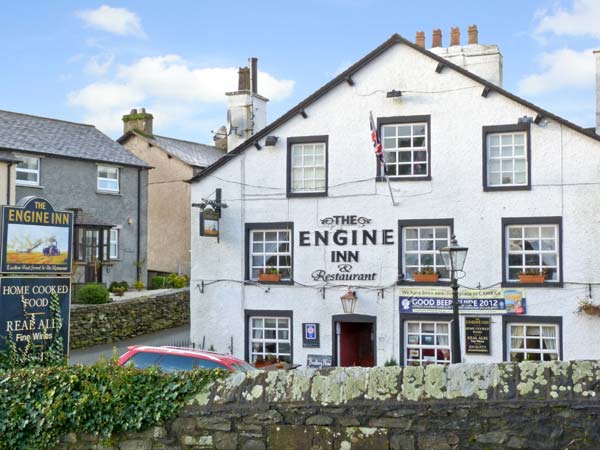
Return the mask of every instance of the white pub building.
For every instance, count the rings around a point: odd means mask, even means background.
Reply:
[[[448,363],[452,358],[452,289],[439,249],[449,245],[452,234],[468,251],[463,271],[456,273],[459,283],[461,360],[465,362],[588,359],[600,358],[600,239],[600,118],[597,129],[584,129],[502,89],[502,57],[496,45],[479,45],[476,27],[469,27],[468,44],[460,45],[459,29],[452,29],[451,46],[442,48],[440,30],[434,31],[432,49],[426,50],[424,33],[417,33],[416,44],[395,35],[266,127],[266,99],[257,93],[256,60],[240,71],[240,90],[229,93],[228,154],[192,179],[191,340],[254,362],[274,358],[299,365],[378,366],[394,360],[401,365]],[[371,138],[370,111],[381,140],[386,172],[376,159]],[[210,213],[211,206],[223,205],[218,219],[200,221],[200,214]]]

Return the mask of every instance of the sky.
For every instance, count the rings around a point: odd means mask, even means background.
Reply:
[[[466,42],[468,25],[478,24],[480,44],[497,44],[503,56],[504,88],[579,125],[590,127],[595,125],[595,65],[592,50],[600,48],[600,0],[454,0],[432,0],[417,2],[402,0],[259,0],[249,1],[169,0],[93,1],[35,0],[24,2],[4,2],[0,18],[0,48],[3,60],[0,76],[0,109],[93,124],[114,139],[122,134],[121,116],[134,108],[144,107],[154,115],[154,134],[206,143],[212,143],[211,131],[226,123],[226,92],[237,89],[237,67],[246,66],[249,57],[258,57],[258,92],[270,99],[266,119],[270,123],[395,33],[414,41],[415,31],[424,30],[429,48],[432,29],[441,28],[444,47],[449,44],[450,27],[460,26],[462,42]]]

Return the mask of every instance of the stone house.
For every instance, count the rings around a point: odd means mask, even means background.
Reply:
[[[148,259],[147,263],[150,274],[161,274],[176,273],[189,275],[191,210],[191,189],[188,181],[201,170],[215,162],[225,154],[225,150],[212,146],[157,135],[153,134],[153,116],[142,109],[138,112],[135,108],[130,114],[123,116],[124,133],[117,141],[139,158],[153,167],[148,176]]]
[[[502,57],[497,46],[479,45],[476,27],[470,27],[468,44],[461,44],[458,29],[453,30],[450,47],[442,47],[441,31],[436,30],[430,50],[421,32],[414,43],[396,34],[276,120],[235,147],[192,179],[192,202],[197,203],[219,188],[226,206],[218,222],[219,238],[199,235],[198,216],[192,215],[191,339],[198,344],[204,342],[252,362],[269,355],[298,364],[381,365],[392,358],[404,366],[451,362],[452,318],[450,278],[438,250],[449,245],[453,234],[469,250],[459,287],[461,360],[468,362],[581,359],[600,358],[599,316],[586,314],[582,304],[597,305],[600,294],[600,230],[598,223],[600,192],[600,120],[595,130],[585,129],[502,89]],[[379,132],[384,165],[374,155],[371,128]],[[542,273],[534,285],[521,276],[522,272]],[[420,276],[431,269],[435,276],[424,282]],[[266,275],[275,275],[273,282],[264,281]]]
[[[53,119],[0,110],[0,148],[11,153],[19,162],[11,166],[11,179],[15,180],[16,187],[11,193],[11,203],[27,196],[43,197],[51,203],[56,210],[74,210],[74,249],[72,283],[79,283],[97,281],[105,283],[124,280],[131,284],[137,280],[146,282],[147,202],[147,176],[150,166],[91,125]],[[7,183],[0,181],[0,186]]]

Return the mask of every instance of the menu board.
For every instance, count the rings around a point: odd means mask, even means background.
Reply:
[[[467,316],[465,318],[465,346],[467,354],[490,354],[490,332],[491,320],[489,317]]]

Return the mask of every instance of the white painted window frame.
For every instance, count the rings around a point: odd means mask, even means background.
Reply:
[[[273,268],[278,270],[285,269],[289,269],[289,277],[282,276],[282,281],[287,281],[291,280],[292,274],[292,234],[290,229],[251,229],[250,234],[249,263],[249,278],[252,280],[258,280],[258,276],[254,275],[254,270],[259,269],[265,270],[269,268]],[[285,256],[289,257],[289,265],[279,264],[279,256]],[[266,241],[267,233],[276,233],[276,241]],[[254,257],[263,257],[264,261],[263,264],[254,264]],[[267,264],[268,258],[275,256],[278,264]],[[288,244],[288,251],[279,251],[280,244]],[[275,244],[275,251],[267,251],[267,244],[271,245]],[[256,240],[258,233],[262,233],[262,240]],[[287,234],[287,239],[280,239],[282,233]],[[255,245],[262,246],[262,250],[255,250]]]
[[[292,362],[291,318],[287,317],[265,316],[249,316],[249,334],[248,338],[249,346],[250,363],[254,363],[259,355],[265,359],[270,354],[277,358],[282,358],[289,362]],[[275,344],[276,348],[275,352],[266,351],[266,344]],[[289,347],[289,351],[280,351],[280,344],[287,344]],[[254,343],[262,345],[262,351],[254,350]],[[267,321],[274,321],[274,326],[267,327]],[[274,333],[275,337],[266,337],[266,332]],[[287,338],[280,337],[287,330]],[[258,321],[261,321],[262,325],[257,325]]]
[[[541,270],[550,268],[555,269],[556,279],[547,278],[545,281],[551,283],[559,283],[561,274],[560,265],[561,265],[560,244],[560,228],[559,224],[545,223],[547,224],[514,224],[506,225],[505,232],[506,233],[505,240],[507,248],[505,249],[506,257],[506,280],[510,282],[518,282],[520,278],[510,278],[510,269],[519,269],[523,271],[527,269],[534,269]],[[525,242],[529,240],[538,240],[538,250],[524,250]],[[526,265],[526,259],[527,255],[537,255],[541,264],[535,265]],[[525,238],[526,229],[537,229],[539,238],[530,237]],[[510,264],[510,256],[521,255],[522,262],[520,265]],[[556,257],[556,265],[548,264],[544,264],[543,258],[548,255]],[[543,241],[554,242],[554,249],[548,250],[543,249],[544,244]],[[544,229],[552,228],[554,233],[552,237],[542,235]],[[521,237],[511,237],[511,230],[520,230]],[[521,244],[521,248],[517,250],[516,243],[519,240]]]
[[[441,255],[439,253],[439,248],[449,245],[451,233],[451,227],[448,225],[420,225],[412,226],[402,226],[402,266],[405,276],[409,276],[409,269],[415,269],[419,271],[428,266],[439,272],[447,275]],[[421,237],[423,232],[427,229],[433,229],[433,249],[421,249],[422,241],[430,240]],[[407,261],[407,255],[417,255],[418,263],[416,266],[412,264],[408,266]],[[423,254],[433,256],[433,264],[421,264]],[[437,231],[443,229],[447,230],[446,238],[437,238]],[[408,230],[417,230],[417,238],[408,238]],[[417,250],[409,249],[408,242],[417,242]],[[449,280],[448,276],[444,277],[440,276],[439,280]]]
[[[119,193],[120,191],[120,168],[112,166],[104,165],[97,165],[97,190],[102,192],[106,192]],[[100,177],[100,171],[107,169],[110,171],[116,171],[116,177]],[[101,182],[116,183],[116,189],[111,188],[101,187]]]
[[[487,168],[487,187],[519,187],[528,186],[528,167],[529,163],[528,158],[528,144],[527,131],[515,131],[511,132],[498,132],[488,133],[486,136]],[[525,178],[522,182],[516,183],[516,173],[523,173]],[[500,174],[500,183],[494,183],[492,181],[494,174]],[[504,174],[509,174],[512,178],[512,182],[504,182]],[[492,145],[492,138],[499,138],[499,145]],[[499,163],[499,170],[492,171],[493,163]],[[518,136],[522,138],[521,144],[515,144],[515,138]],[[522,147],[522,154],[515,154],[515,148]],[[518,162],[523,164],[522,170],[517,171],[516,168]],[[491,154],[496,148],[499,153],[496,155]],[[506,138],[510,138],[511,143],[503,142]],[[503,167],[509,165],[513,167],[510,169]],[[510,149],[510,154],[507,153]],[[505,149],[507,154],[505,156]]]
[[[414,365],[441,364],[451,364],[451,322],[448,320],[404,320],[404,353],[403,358],[405,366]],[[433,324],[434,328],[434,332],[423,332],[423,324]],[[423,354],[423,350],[433,350],[434,357],[426,360]],[[409,359],[411,350],[419,350],[419,358],[413,359]],[[433,344],[424,344],[423,336],[433,336]],[[447,353],[447,359],[438,359],[437,354],[438,350],[443,351]],[[411,324],[418,324],[418,331],[410,331]],[[438,332],[438,326],[442,325],[446,327],[446,332]],[[445,344],[438,343],[438,337],[445,338],[446,342]],[[418,337],[418,343],[411,343],[411,337]]]
[[[401,123],[391,123],[381,125],[381,135],[382,147],[387,168],[390,179],[410,179],[427,178],[429,175],[429,162],[430,158],[428,140],[428,122]],[[398,147],[398,138],[410,138],[411,144],[409,147]],[[409,165],[411,169],[410,174],[399,175],[399,167],[405,165]],[[410,135],[398,135],[398,127],[410,127]],[[410,161],[400,161],[400,155],[405,152],[410,152],[411,157]],[[415,159],[416,152],[425,152],[425,159],[417,161]],[[424,134],[419,134],[415,135],[415,126],[424,126]],[[416,174],[414,168],[418,165],[424,165],[424,173]],[[417,146],[414,145],[414,138],[423,138],[423,146]],[[387,130],[392,128],[395,130],[393,135],[387,135]],[[391,139],[395,139],[395,145],[390,145]],[[395,174],[389,169],[394,166],[395,168]],[[392,159],[391,154],[396,154]]]
[[[560,335],[561,331],[560,326],[556,324],[540,323],[511,323],[509,322],[505,325],[508,327],[506,337],[507,335],[508,361],[517,361],[517,359],[513,359],[513,353],[523,353],[523,361],[532,360],[527,356],[530,354],[540,355],[540,361],[560,360]],[[527,335],[528,329],[534,329],[538,329],[539,335]],[[548,334],[544,335],[545,330],[554,329],[554,336]],[[533,341],[539,342],[539,348],[529,347]],[[515,334],[518,328],[522,329],[523,335]],[[553,360],[550,356],[544,360],[544,355],[556,355]],[[554,348],[543,348],[544,345],[550,347],[549,343],[553,343]],[[522,347],[518,345],[521,340]]]
[[[326,192],[327,186],[326,187],[327,178],[326,143],[322,142],[312,142],[308,143],[294,143],[291,147],[291,181],[290,192],[295,194],[300,193],[322,193]],[[317,176],[317,171],[322,169],[322,177]],[[306,187],[307,182],[312,182],[313,187]],[[312,172],[313,176],[306,176],[307,172]],[[312,155],[306,155],[310,148]],[[297,182],[301,184],[301,188],[296,186]],[[319,164],[317,161],[318,157],[322,160]]]
[[[16,177],[15,184],[25,186],[40,186],[40,175],[41,159],[37,157],[19,155],[18,157],[23,160],[32,160],[36,161],[37,165],[37,169],[31,169],[22,167],[18,167],[23,163],[16,164]],[[36,181],[23,180],[19,180],[19,173],[25,173],[29,174],[32,173],[36,175]]]

